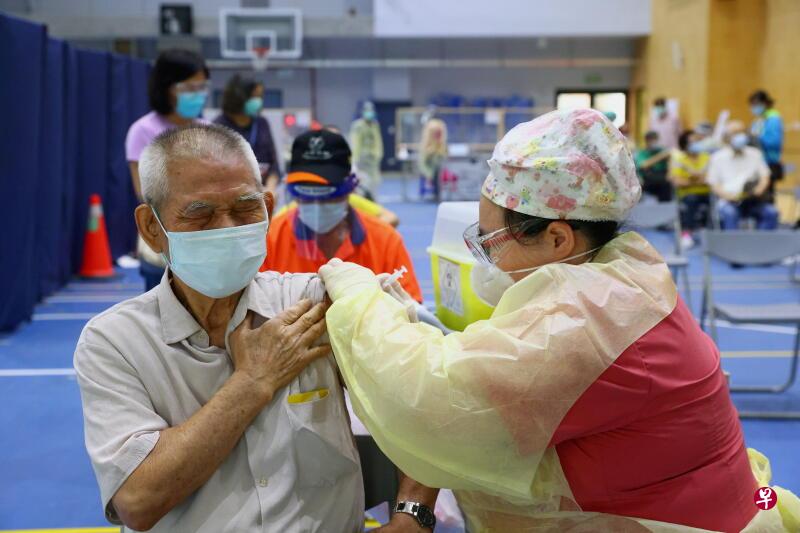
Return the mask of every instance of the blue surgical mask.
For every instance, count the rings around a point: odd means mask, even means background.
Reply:
[[[252,97],[245,102],[244,107],[244,111],[246,115],[253,117],[257,116],[263,107],[263,98],[257,97]]]
[[[164,256],[173,274],[193,289],[211,298],[221,298],[233,294],[246,287],[254,278],[267,255],[266,242],[266,235],[269,225],[268,220],[247,225],[208,230],[181,232],[170,232],[166,230],[156,214],[156,218],[167,236],[169,243],[169,257]]]
[[[178,93],[176,108],[176,112],[182,117],[188,119],[195,119],[200,116],[205,105],[207,94],[205,91],[198,91],[194,92],[184,92]]]
[[[753,115],[757,116],[761,116],[763,114],[766,109],[764,105],[762,104],[752,104],[750,108]]]
[[[332,203],[320,203],[314,202],[298,204],[298,215],[302,223],[318,234],[324,234],[330,231],[344,219],[348,213],[348,202],[344,201]]]
[[[666,109],[664,106],[655,106],[654,109],[657,115],[661,115],[665,113]]]
[[[362,115],[364,119],[370,121],[375,119],[376,115],[374,111],[372,111],[366,110],[368,111],[364,111]]]
[[[732,136],[730,141],[730,145],[735,149],[740,150],[748,144],[749,139],[747,134],[741,132]]]
[[[691,154],[698,154],[702,152],[703,150],[703,146],[701,142],[691,142],[687,148],[687,151]]]

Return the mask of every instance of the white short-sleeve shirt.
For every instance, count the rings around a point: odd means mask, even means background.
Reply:
[[[738,195],[744,193],[745,185],[750,181],[756,181],[761,175],[769,176],[769,169],[761,151],[755,147],[746,146],[737,153],[731,147],[727,146],[715,152],[711,157],[708,168],[707,183],[713,187],[721,188],[725,192],[732,195]]]
[[[347,532],[363,530],[363,487],[359,459],[351,433],[341,386],[332,356],[312,363],[257,416],[226,460],[205,484],[157,523],[152,532]],[[158,288],[115,306],[91,320],[80,336],[74,359],[83,405],[86,445],[100,487],[102,502],[109,520],[117,521],[110,499],[155,446],[161,430],[181,424],[208,402],[234,372],[228,351],[209,345],[208,335],[175,297],[166,272]],[[228,334],[242,321],[249,309],[257,315],[256,326],[306,297],[320,302],[325,292],[318,278],[305,274],[278,274],[271,272],[259,274],[244,291],[228,327]]]

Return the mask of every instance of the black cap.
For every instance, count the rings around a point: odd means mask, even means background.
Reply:
[[[327,185],[337,186],[345,182],[346,178],[351,175],[351,151],[347,142],[342,135],[326,130],[311,130],[300,135],[293,141],[291,160],[288,171],[287,184],[297,183]]]

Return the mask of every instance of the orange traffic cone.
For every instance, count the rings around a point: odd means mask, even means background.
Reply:
[[[82,263],[79,274],[85,277],[99,278],[110,277],[114,275],[109,244],[100,195],[92,194],[90,198],[89,219],[84,246]]]

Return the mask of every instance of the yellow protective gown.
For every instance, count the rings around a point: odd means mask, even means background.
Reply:
[[[490,319],[472,324],[463,332],[445,336],[437,329],[422,323],[410,323],[404,307],[377,287],[364,289],[338,299],[327,313],[328,331],[341,373],[348,387],[355,412],[390,459],[409,476],[428,486],[454,489],[472,531],[693,531],[683,526],[584,512],[575,503],[554,449],[548,445],[557,426],[577,399],[630,345],[673,311],[678,297],[669,270],[657,252],[640,235],[627,232],[606,245],[591,263],[549,265],[531,274],[507,290]],[[777,508],[757,515],[759,531],[784,531]],[[523,420],[514,413],[527,412]]]

